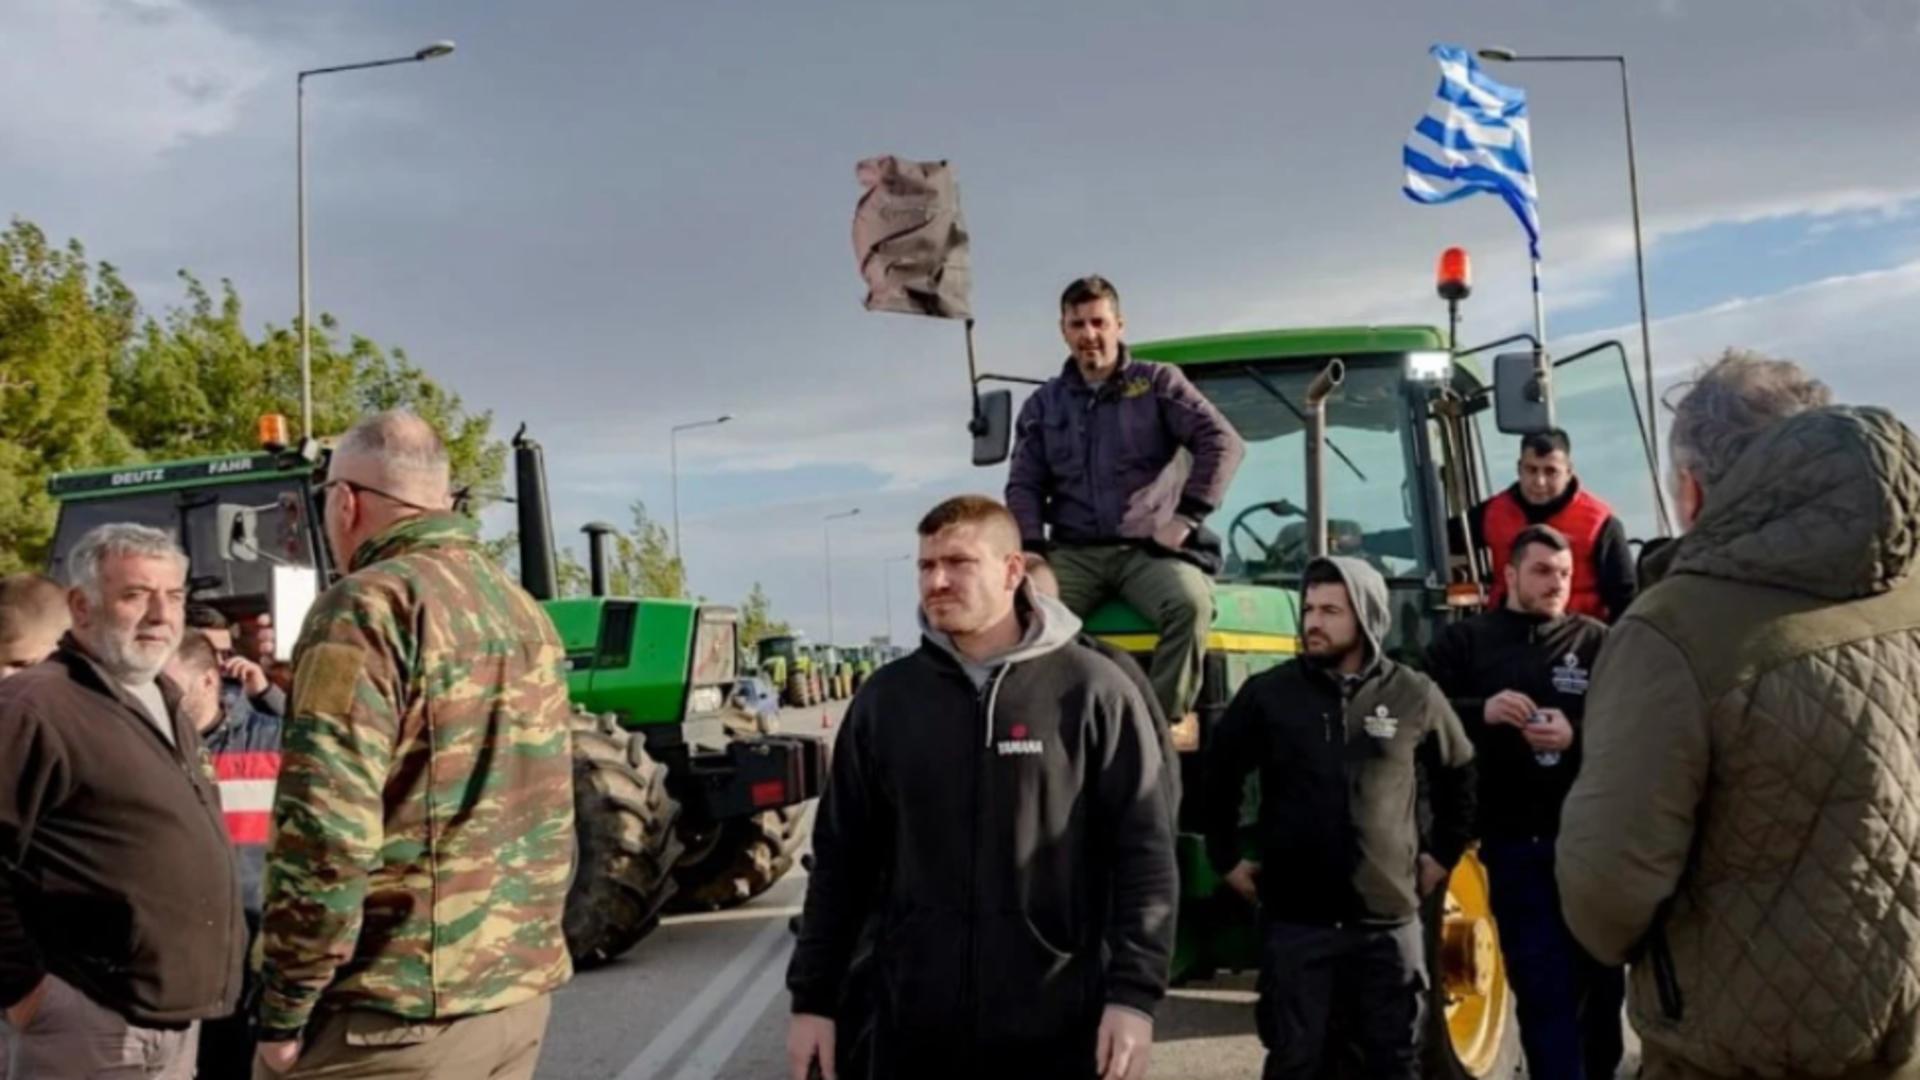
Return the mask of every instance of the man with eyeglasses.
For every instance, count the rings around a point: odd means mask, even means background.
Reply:
[[[475,521],[451,511],[448,455],[437,433],[417,416],[394,410],[362,420],[335,447],[324,486],[324,527],[336,563],[348,574],[315,601],[294,652],[295,680],[275,798],[263,920],[258,1076],[328,1077],[451,1076],[527,1080],[534,1074],[553,992],[572,975],[561,923],[574,849],[572,775],[564,650],[546,613],[480,548]]]

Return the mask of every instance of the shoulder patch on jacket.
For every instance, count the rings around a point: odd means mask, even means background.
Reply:
[[[307,648],[295,673],[298,700],[290,707],[298,712],[341,714],[350,710],[354,699],[355,688],[365,664],[365,655],[361,650],[348,645],[335,643],[320,643]]]

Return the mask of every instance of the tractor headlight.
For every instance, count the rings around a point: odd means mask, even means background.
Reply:
[[[1450,375],[1453,361],[1452,353],[1445,351],[1417,351],[1408,353],[1407,364],[1407,377],[1415,381],[1436,383],[1445,381]]]
[[[724,701],[723,692],[720,687],[709,686],[693,689],[689,699],[689,713],[694,715],[716,712],[722,708]]]

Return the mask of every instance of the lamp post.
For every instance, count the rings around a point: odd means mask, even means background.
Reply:
[[[827,606],[828,625],[827,646],[832,647],[835,643],[833,639],[835,634],[833,603],[831,537],[831,526],[834,521],[850,518],[858,515],[861,511],[857,507],[846,511],[828,515],[822,519],[825,542],[825,587]]]
[[[896,563],[914,561],[916,555],[900,555],[883,560],[883,590],[885,599],[887,640],[889,646],[894,645],[894,629],[890,582],[890,566]]]
[[[304,70],[297,72],[296,87],[298,301],[300,329],[302,438],[312,436],[312,395],[307,193],[307,158],[304,131],[305,82],[309,77],[321,75],[427,61],[452,54],[456,50],[452,41],[437,41],[405,56]]]
[[[1600,54],[1556,54],[1522,55],[1509,48],[1491,47],[1477,50],[1483,60],[1506,63],[1610,63],[1618,66],[1622,99],[1627,163],[1635,247],[1635,262],[1642,347],[1646,405],[1650,444],[1648,448],[1655,474],[1659,475],[1658,435],[1653,426],[1656,406],[1645,271],[1642,219],[1637,173],[1636,149],[1633,130],[1627,62],[1624,55]]]
[[[684,562],[682,558],[680,536],[680,521],[678,500],[677,435],[684,431],[725,424],[732,420],[730,413],[715,418],[676,425],[670,428],[670,467],[673,526],[673,550],[676,561],[681,561],[684,575]]]

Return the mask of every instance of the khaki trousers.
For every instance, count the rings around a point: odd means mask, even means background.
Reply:
[[[41,1006],[24,1030],[9,1032],[14,1054],[12,1080],[192,1080],[195,1074],[199,1025],[165,1030],[139,1027],[98,1004],[68,984],[50,976]]]
[[[1061,602],[1082,619],[1113,597],[1123,599],[1156,626],[1159,638],[1148,669],[1149,679],[1171,724],[1193,711],[1200,691],[1207,643],[1214,612],[1211,582],[1206,574],[1196,566],[1176,556],[1155,554],[1132,544],[1083,546],[1060,544],[1047,554],[1060,584]]]
[[[500,1011],[447,1020],[414,1021],[370,1010],[356,1009],[318,1014],[298,1060],[287,1074],[274,1074],[255,1059],[253,1080],[532,1080],[549,1017],[551,996],[544,996]]]

